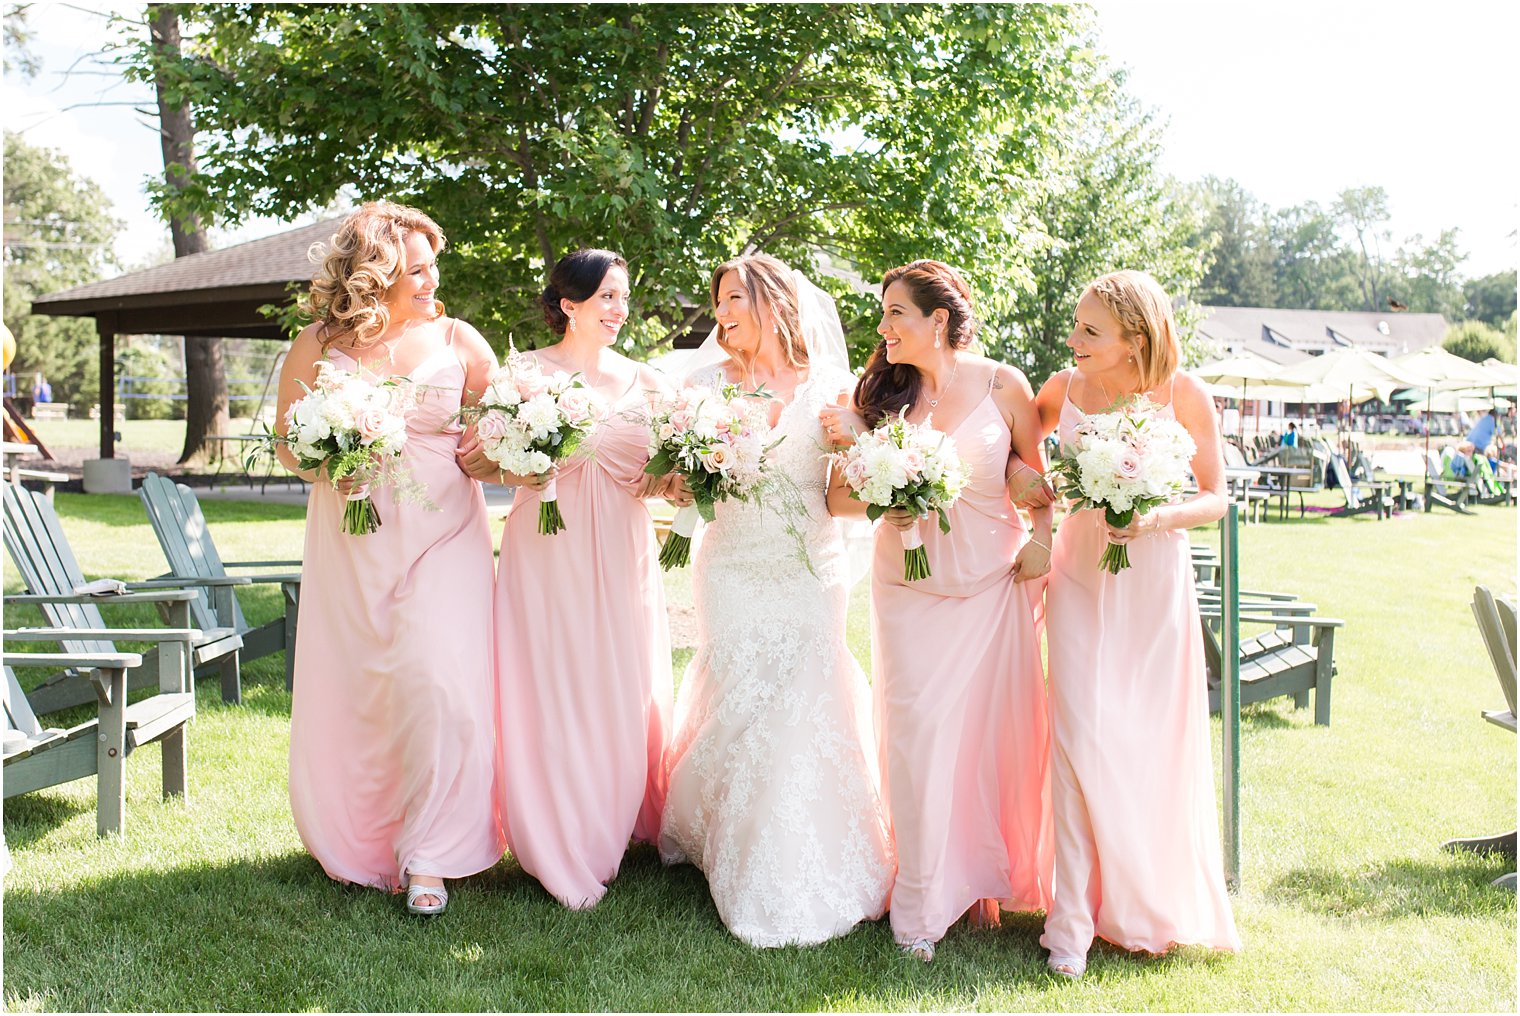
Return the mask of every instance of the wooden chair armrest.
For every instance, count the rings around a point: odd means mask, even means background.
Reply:
[[[193,642],[200,639],[204,633],[199,629],[156,628],[146,629],[104,628],[49,628],[34,628],[6,629],[3,633],[4,639],[21,642],[68,641],[97,639],[110,640],[169,642]]]
[[[195,591],[181,587],[103,596],[63,594],[25,594],[5,595],[2,601],[6,604],[41,604],[50,603],[73,604],[137,603],[142,602],[183,602],[191,600],[199,594]]]
[[[298,567],[303,566],[303,561],[297,559],[291,560],[243,561],[223,561],[223,567],[230,568],[269,567],[273,568]]]
[[[1297,594],[1245,589],[1238,591],[1242,597],[1248,597],[1252,599],[1280,602],[1294,602],[1298,600]],[[1200,595],[1208,594],[1217,596],[1221,593],[1219,587],[1210,585],[1198,585],[1197,590]]]
[[[223,576],[218,577],[214,576],[203,577],[199,576],[171,576],[164,578],[131,582],[127,583],[128,588],[133,590],[144,589],[158,589],[196,587],[238,586],[251,584],[251,579],[245,577]]]
[[[44,667],[49,669],[70,668],[82,668],[97,669],[118,667],[129,669],[140,667],[142,662],[140,654],[128,653],[69,654],[65,653],[24,653],[18,654],[0,653],[0,659],[4,666],[15,668]]]
[[[1295,616],[1313,614],[1317,609],[1316,604],[1299,602],[1265,601],[1249,600],[1243,597],[1240,606],[1242,613],[1258,614],[1263,612]],[[1218,597],[1200,601],[1200,608],[1207,608],[1212,613],[1218,610],[1219,602]]]
[[[1345,626],[1345,620],[1317,616],[1309,617],[1253,611],[1243,608],[1238,620],[1242,622],[1272,624],[1281,627],[1300,627],[1305,626],[1327,628]],[[1203,616],[1214,617],[1221,616],[1221,611],[1215,606],[1200,606],[1200,612]]]
[[[240,577],[250,584],[272,584],[276,583],[283,584],[300,584],[302,580],[302,573],[298,572],[276,573]]]

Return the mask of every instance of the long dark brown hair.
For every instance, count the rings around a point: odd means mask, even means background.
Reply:
[[[945,338],[952,350],[966,348],[974,338],[977,325],[972,306],[970,289],[962,277],[949,265],[933,260],[920,260],[887,271],[882,282],[882,294],[895,282],[903,282],[914,305],[926,315],[943,308],[949,315]],[[922,373],[910,364],[893,364],[888,361],[884,339],[871,354],[856,388],[855,401],[867,425],[873,427],[884,417],[916,404],[922,384]]]

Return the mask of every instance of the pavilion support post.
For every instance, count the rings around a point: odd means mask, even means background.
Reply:
[[[96,322],[99,344],[100,459],[114,459],[115,369],[115,314],[102,314],[96,317]]]
[[[99,344],[99,366],[100,458],[84,461],[83,466],[83,486],[86,493],[131,493],[131,462],[125,457],[118,458],[115,453],[115,341],[120,325],[117,313],[109,312],[97,316],[96,321]]]

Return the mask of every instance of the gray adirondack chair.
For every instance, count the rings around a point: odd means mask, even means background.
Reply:
[[[1276,604],[1259,601],[1241,603],[1240,622],[1273,625],[1272,629],[1256,637],[1242,640],[1240,648],[1240,703],[1244,705],[1292,694],[1296,708],[1307,708],[1311,690],[1314,694],[1315,724],[1330,725],[1331,684],[1334,673],[1334,632],[1345,624],[1342,620],[1283,610]],[[1218,603],[1200,602],[1201,623],[1211,712],[1219,710],[1223,660],[1218,633],[1221,615]],[[1298,609],[1312,608],[1312,604],[1298,604]]]
[[[1516,611],[1514,602],[1494,596],[1488,588],[1480,585],[1475,587],[1472,607],[1483,641],[1495,670],[1508,710],[1483,711],[1484,718],[1513,732],[1517,730],[1516,713]]]
[[[1429,512],[1436,506],[1441,506],[1462,514],[1473,514],[1467,506],[1472,494],[1471,486],[1467,481],[1443,479],[1440,458],[1435,452],[1427,452],[1425,456],[1426,464],[1426,478],[1424,490],[1425,512]]]
[[[198,597],[189,580],[154,580],[126,583],[128,593],[107,597],[74,594],[74,590],[86,581],[51,505],[41,495],[7,483],[4,487],[4,543],[30,594],[3,598],[7,605],[31,604],[40,607],[51,627],[74,630],[77,636],[61,640],[62,653],[76,655],[112,654],[117,651],[98,604],[103,603],[151,602],[167,607],[169,627],[190,630],[190,606]],[[241,702],[240,662],[241,638],[233,628],[219,626],[199,629],[189,651],[189,671],[214,670],[220,673],[224,701]],[[32,708],[40,714],[95,701],[96,696],[82,675],[64,672],[30,694]],[[161,649],[143,653],[143,664],[128,675],[130,688],[160,686]],[[145,629],[137,640],[151,640],[150,633],[159,629]],[[226,578],[225,583],[240,584],[246,580]]]
[[[295,641],[301,581],[300,560],[246,561],[223,561],[216,547],[193,489],[150,471],[143,479],[139,494],[170,569],[165,579],[205,580],[212,584],[228,578],[228,569],[259,568],[286,569],[280,572],[237,576],[251,584],[279,583],[284,601],[284,615],[255,629],[248,623],[231,585],[208,584],[191,614],[196,625],[213,625],[234,628],[243,638],[243,660],[253,660],[284,650],[287,688],[293,687]]]
[[[1340,453],[1333,453],[1330,459],[1329,469],[1344,498],[1344,504],[1330,512],[1330,516],[1347,516],[1373,512],[1379,519],[1392,517],[1395,500],[1390,492],[1390,485],[1385,481],[1366,480],[1354,481],[1344,458]]]
[[[1472,607],[1483,642],[1493,665],[1508,711],[1482,710],[1485,719],[1512,732],[1517,731],[1516,710],[1516,609],[1513,601],[1494,596],[1487,587],[1479,585],[1475,589]],[[1517,854],[1517,834],[1514,830],[1499,835],[1449,840],[1442,847],[1447,850],[1495,855],[1506,858],[1513,863]],[[1512,871],[1494,880],[1493,885],[1515,890],[1517,875]]]
[[[185,682],[185,666],[159,671],[164,682],[158,694],[127,704],[127,670],[141,668],[140,654],[3,653],[7,727],[4,737],[3,777],[5,798],[91,776],[97,776],[97,836],[124,832],[125,812],[125,759],[139,746],[156,741],[162,744],[162,791],[164,799],[188,796],[187,727],[195,712],[195,695]],[[68,729],[43,728],[15,676],[14,668],[31,667],[68,667],[88,671],[99,704],[99,716]],[[39,629],[28,636],[6,631],[6,639],[33,637],[52,642],[72,633]],[[188,628],[173,631],[171,640],[183,650],[197,633]],[[116,637],[129,638],[125,631]]]

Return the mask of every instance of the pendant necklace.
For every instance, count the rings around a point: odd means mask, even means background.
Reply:
[[[948,392],[953,384],[958,371],[959,361],[956,357],[953,361],[952,371],[949,378],[940,393],[939,398],[925,398],[932,409],[935,409]]]

